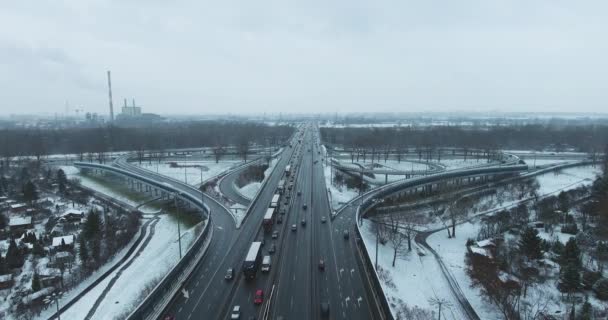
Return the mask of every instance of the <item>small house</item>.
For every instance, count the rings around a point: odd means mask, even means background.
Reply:
[[[70,223],[80,223],[80,222],[84,216],[84,212],[76,210],[77,209],[69,209],[60,216],[59,221]]]
[[[62,251],[63,250],[69,250],[73,249],[74,245],[74,241],[75,239],[74,235],[69,235],[65,236],[53,237],[52,242],[52,247],[56,250]]]
[[[16,237],[20,237],[25,231],[32,228],[32,218],[30,217],[12,217],[9,221],[9,228],[12,235]]]
[[[9,206],[10,210],[10,212],[15,214],[25,212],[27,209],[28,208],[26,204],[22,203],[14,203]]]
[[[12,274],[8,274],[4,275],[0,275],[0,290],[5,289],[11,288],[13,284],[13,279]]]

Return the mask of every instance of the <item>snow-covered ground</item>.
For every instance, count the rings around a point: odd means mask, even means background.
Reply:
[[[139,256],[135,257],[129,267],[121,273],[118,279],[107,293],[91,319],[116,319],[135,308],[143,288],[147,286],[151,286],[154,281],[159,281],[179,259],[176,221],[172,216],[164,214],[159,216],[159,220],[154,229],[154,235]],[[109,283],[117,275],[119,268],[97,286],[61,315],[69,319],[76,319],[83,318],[89,311],[94,303],[100,296]],[[194,227],[184,230],[182,227],[182,250],[186,250],[195,238]],[[145,244],[143,240],[137,250]]]
[[[252,182],[238,189],[238,193],[239,192],[244,196],[249,199],[253,199],[260,189],[262,185],[262,182]],[[272,172],[278,161],[276,158],[272,160],[271,161],[268,167],[264,172],[264,180],[268,178]]]
[[[590,185],[601,171],[600,166],[584,166],[580,167],[575,167],[562,170],[555,173],[549,173],[541,175],[536,178],[540,185],[540,189],[538,190],[538,194],[545,194],[553,192],[557,190],[563,191],[575,188],[581,185]]]
[[[127,269],[123,271],[97,309],[92,319],[116,319],[135,307],[140,296],[142,288],[161,278],[179,259],[177,236],[177,221],[175,217],[167,214],[155,215],[159,210],[151,206],[145,205],[141,208],[147,218],[158,216],[159,220],[155,226],[153,235],[148,243]],[[90,291],[61,316],[67,319],[81,319],[88,313],[94,302],[98,299],[109,282],[116,275],[120,267],[91,291]],[[62,167],[69,178],[75,177],[81,180],[82,185],[109,196],[116,198],[135,207],[142,202],[106,186],[87,176],[79,174],[75,167]],[[68,301],[80,292],[122,258],[135,240],[139,236],[139,232],[130,243],[106,264],[74,289],[65,294],[61,301]],[[185,252],[195,238],[196,226],[186,227],[182,224],[182,250]],[[47,309],[39,318],[44,319],[48,317],[52,311]],[[145,240],[139,244],[137,251],[144,246]],[[148,235],[151,229],[151,224],[148,228]]]
[[[440,267],[433,256],[429,253],[423,256],[418,254],[415,243],[412,239],[413,250],[405,255],[397,259],[395,267],[392,267],[393,251],[390,242],[379,246],[378,256],[379,272],[383,289],[390,301],[391,306],[394,316],[400,310],[399,305],[404,302],[409,308],[417,307],[430,312],[436,308],[430,304],[430,299],[445,299],[451,303],[452,307],[447,307],[442,310],[442,318],[454,320],[466,319],[466,317],[460,310],[457,302],[452,295],[447,283],[441,273]],[[361,228],[362,237],[370,255],[374,260],[375,254],[375,234],[368,220],[364,220],[364,224]],[[482,319],[495,319],[495,317],[482,317]]]
[[[71,166],[61,166],[60,168],[64,170],[68,179],[76,178],[80,180],[81,185],[85,187],[96,191],[135,207],[144,202],[152,199],[149,197],[139,193],[135,198],[134,194],[132,195],[121,192],[118,190],[129,189],[125,186],[115,186],[111,187],[88,175],[81,174],[78,168]]]
[[[338,210],[341,206],[357,196],[359,191],[353,189],[349,189],[345,186],[335,186],[331,180],[332,176],[332,167],[328,165],[329,161],[324,161],[323,164],[326,188],[330,189],[329,190],[329,197],[331,206],[334,211]],[[323,158],[327,159],[327,151],[324,145],[321,146]]]
[[[473,167],[490,165],[492,163],[488,163],[486,159],[477,159],[470,157],[465,161],[464,158],[458,159],[443,159],[438,163],[445,166],[447,170],[459,169]]]
[[[476,239],[480,226],[478,223],[471,223],[467,222],[456,227],[456,238],[448,238],[446,232],[436,232],[427,238],[427,242],[441,257],[444,263],[459,284],[460,288],[482,320],[483,319],[500,319],[500,312],[496,306],[485,301],[482,297],[480,287],[471,287],[472,283],[471,278],[467,275],[465,263],[466,246],[465,246],[467,238]],[[441,277],[442,282],[446,280]],[[431,256],[430,258],[435,259]]]
[[[386,161],[382,160],[378,162],[376,162],[387,169],[390,169],[402,171],[413,171],[411,170],[418,171],[430,169],[428,165],[424,163],[402,160],[400,163],[396,160],[388,160]]]
[[[411,308],[415,306],[430,310],[434,307],[429,303],[429,299],[436,298],[444,298],[453,304],[448,313],[442,314],[448,319],[462,319],[467,318],[459,312],[458,303],[453,296],[435,258],[431,253],[417,247],[416,243],[412,240],[413,250],[402,257],[397,258],[396,266],[392,268],[393,250],[389,243],[379,246],[379,263],[383,289],[393,304],[393,313],[398,312],[400,300]],[[462,291],[478,314],[482,319],[498,319],[502,318],[498,309],[483,299],[479,288],[471,286],[472,282],[466,273],[465,258],[466,248],[465,244],[468,238],[476,239],[480,226],[477,219],[456,226],[456,238],[448,238],[447,233],[442,230],[434,233],[427,239],[427,243],[440,255],[444,263],[458,283]],[[549,173],[536,177],[540,185],[539,195],[554,195],[562,191],[572,189],[584,184],[591,184],[600,169],[591,166],[566,169],[556,174]],[[365,220],[364,224],[361,230],[366,247],[371,257],[375,257],[375,234],[369,221]],[[560,295],[552,282],[551,284],[536,287],[531,295],[540,295],[545,290],[548,299]],[[556,231],[551,235],[539,229],[541,238],[549,240],[559,239],[564,244],[570,236]],[[493,202],[496,207],[506,208],[518,202],[509,200],[500,204]],[[438,228],[438,223],[434,222],[431,227]],[[483,207],[484,210],[496,209]]]
[[[180,161],[176,163],[181,166],[192,166],[190,167],[171,167],[168,162],[154,163],[143,162],[140,166],[151,171],[164,175],[191,185],[196,185],[201,183],[201,177],[203,182],[204,181],[220,174],[241,163],[240,161],[231,161],[227,160],[216,163],[213,161]],[[138,164],[136,161],[134,164]]]

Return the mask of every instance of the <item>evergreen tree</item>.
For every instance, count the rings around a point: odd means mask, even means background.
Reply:
[[[32,279],[32,284],[31,284],[33,293],[34,292],[38,292],[37,291],[41,290],[41,284],[38,273],[36,272],[35,272]]]
[[[57,181],[59,189],[59,190],[61,193],[65,193],[66,189],[67,182],[67,178],[65,172],[61,169],[60,168],[57,172]]]
[[[8,273],[8,268],[6,262],[6,261],[2,256],[0,253],[0,275],[3,275]]]
[[[41,246],[40,241],[35,241],[33,244],[32,254],[39,256],[43,256],[44,254],[44,249],[42,245]]]
[[[94,239],[90,241],[91,245],[91,256],[93,259],[95,264],[95,268],[99,266],[101,261],[101,244],[99,239]]]
[[[87,262],[89,258],[89,255],[86,240],[82,235],[79,238],[79,257],[82,263],[86,267]]]
[[[604,300],[608,300],[608,279],[604,278],[599,280],[594,284],[593,289],[599,299]]]
[[[5,259],[6,259],[6,264],[9,269],[18,268],[20,268],[23,264],[24,263],[24,259],[23,255],[19,249],[18,248],[13,238],[10,242],[9,247],[7,251]]]
[[[592,320],[592,307],[588,300],[588,296],[587,298],[586,296],[585,301],[581,309],[581,311],[579,315],[578,320]]]
[[[102,229],[102,223],[100,218],[98,214],[92,209],[88,214],[84,224],[83,233],[84,237],[89,240],[99,237]]]
[[[538,235],[538,231],[534,228],[527,227],[523,232],[519,241],[519,249],[522,254],[530,259],[538,259],[542,258],[542,243],[541,239]]]
[[[38,192],[36,187],[34,183],[30,181],[28,181],[23,188],[23,195],[25,200],[31,203],[34,201],[38,199]]]
[[[576,320],[575,317],[575,306],[573,305],[571,309],[570,315],[569,316],[569,320]]]
[[[579,272],[579,268],[574,265],[567,265],[563,271],[560,276],[560,281],[561,289],[569,294],[569,295],[579,289],[581,284],[580,276]]]
[[[559,258],[559,262],[562,267],[566,266],[571,265],[577,268],[577,271],[580,270],[581,264],[581,254],[576,241],[572,236],[566,244],[562,253]]]

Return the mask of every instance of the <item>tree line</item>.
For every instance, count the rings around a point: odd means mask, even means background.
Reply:
[[[409,148],[428,149],[453,147],[483,150],[511,149],[552,150],[558,152],[572,148],[577,151],[593,153],[600,152],[608,141],[608,126],[604,125],[569,126],[535,125],[496,126],[480,127],[456,126],[418,127],[370,128],[320,128],[323,142],[333,145],[340,145],[347,149],[358,148],[368,148],[389,149],[397,151]]]
[[[39,129],[8,129],[0,130],[0,156],[5,163],[15,157],[26,156],[35,157],[39,160],[46,155],[55,154],[95,154],[98,159],[103,157],[105,153],[114,151],[159,150],[175,148],[186,148],[205,147],[224,148],[228,146],[235,146],[241,149],[246,149],[250,145],[256,144],[263,145],[276,145],[286,140],[293,131],[291,126],[271,126],[259,123],[244,122],[198,121],[196,122],[186,122],[157,124],[152,127],[119,127],[113,126],[90,128]]]

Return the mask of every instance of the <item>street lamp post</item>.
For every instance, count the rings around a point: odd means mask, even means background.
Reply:
[[[182,257],[181,240],[181,230],[180,223],[179,210],[177,198],[177,193],[174,193],[174,201],[176,209],[176,214],[178,229],[178,243],[180,259],[180,261]]]
[[[56,293],[53,293],[50,295],[46,297],[45,297],[43,301],[47,304],[50,304],[54,302],[56,303],[56,309],[57,319],[60,320],[59,304],[59,300],[61,296],[61,291],[60,291]]]

